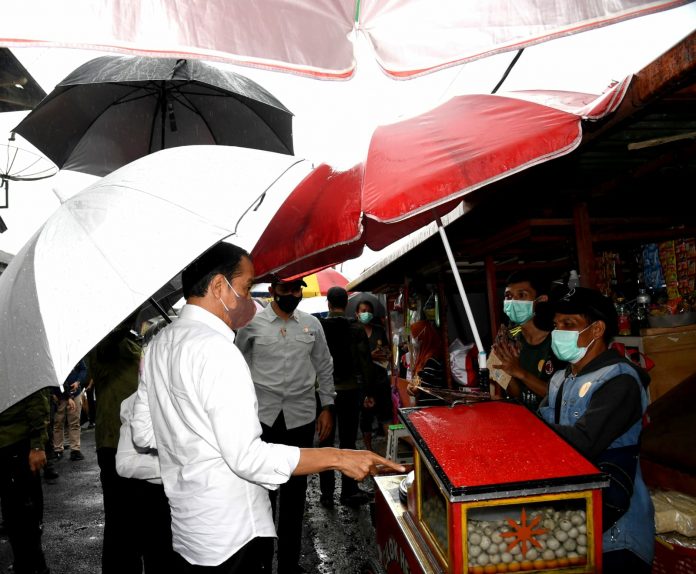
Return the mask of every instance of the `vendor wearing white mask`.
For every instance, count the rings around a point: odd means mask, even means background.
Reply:
[[[607,347],[617,331],[617,316],[612,300],[591,289],[574,288],[553,305],[555,329],[551,333],[553,350],[560,358],[569,362],[567,369],[556,373],[550,381],[548,396],[542,403],[538,412],[553,429],[587,458],[611,476],[610,486],[603,491],[603,573],[608,574],[615,572],[650,573],[654,549],[654,513],[647,488],[642,479],[638,457],[642,418],[648,403],[647,387],[650,377],[639,367]]]
[[[510,275],[506,282],[505,297],[503,310],[510,320],[512,325],[509,331],[514,338],[498,342],[492,347],[500,363],[491,366],[505,372],[512,378],[506,390],[509,396],[520,400],[533,411],[537,409],[541,400],[547,393],[549,380],[556,371],[565,367],[565,363],[557,358],[551,350],[551,323],[549,314],[542,311],[545,304],[548,308],[548,282],[544,282],[536,271],[520,270]]]

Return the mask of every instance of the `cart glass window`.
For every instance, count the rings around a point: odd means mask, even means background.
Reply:
[[[467,509],[466,525],[468,558],[469,567],[496,566],[498,572],[523,570],[543,571],[577,567],[588,563],[592,545],[592,533],[588,531],[587,512],[587,499],[583,498],[551,499],[535,502],[475,507]]]
[[[432,538],[441,554],[441,557],[446,563],[448,554],[448,506],[447,502],[429,471],[425,466],[421,466],[421,470],[420,477],[421,481],[420,488],[421,499],[420,512],[420,520]]]

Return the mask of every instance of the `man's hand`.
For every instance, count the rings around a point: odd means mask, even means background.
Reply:
[[[340,449],[340,453],[339,464],[337,470],[349,477],[359,481],[363,480],[369,475],[373,476],[391,471],[402,473],[406,472],[406,467],[400,464],[382,457],[370,451]]]
[[[70,391],[73,392],[78,388],[80,383],[77,381],[75,382],[73,382],[70,386]]]
[[[69,412],[74,412],[76,409],[76,404],[73,398],[68,398],[67,403],[67,408]]]
[[[36,474],[39,470],[45,466],[47,462],[46,455],[44,450],[40,450],[32,449],[29,453],[29,466],[32,473]]]
[[[332,413],[328,410],[322,410],[317,419],[316,425],[318,436],[320,442],[327,438],[330,434],[333,428],[333,417]]]
[[[500,363],[495,365],[490,366],[503,371],[512,377],[519,379],[524,378],[525,372],[520,365],[519,356],[519,351],[515,345],[506,341],[504,342],[493,346],[496,356],[500,359]]]

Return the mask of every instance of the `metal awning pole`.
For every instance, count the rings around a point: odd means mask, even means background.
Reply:
[[[480,337],[473,315],[459,272],[443,225],[441,219],[437,216],[436,221],[439,233],[452,270],[459,294],[462,300],[468,320],[472,330],[476,346],[478,350],[478,359],[479,369],[487,369],[486,354],[481,341]]]

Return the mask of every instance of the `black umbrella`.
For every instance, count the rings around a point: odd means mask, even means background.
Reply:
[[[8,48],[0,48],[0,112],[30,110],[40,102],[46,95],[44,91]]]
[[[104,56],[90,61],[76,69],[58,85],[15,129],[61,168],[103,176],[136,159],[164,148],[198,144],[240,146],[292,155],[292,113],[264,88],[244,76],[194,60],[115,56]]]

